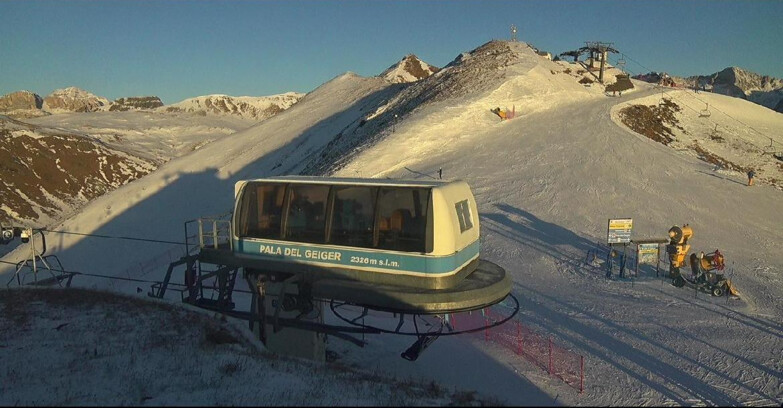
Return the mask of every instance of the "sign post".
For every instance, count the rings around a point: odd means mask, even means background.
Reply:
[[[607,257],[607,277],[611,279],[611,275],[613,252],[613,246],[620,244],[623,246],[623,255],[620,264],[620,278],[624,277],[624,273],[626,256],[626,250],[627,246],[631,241],[631,236],[633,224],[633,218],[618,218],[608,220],[607,242],[610,248]]]
[[[668,242],[668,240],[664,238],[657,239],[645,239],[633,240],[637,247],[637,254],[636,271],[637,277],[640,264],[656,264],[656,277],[659,277],[660,259],[660,245]]]

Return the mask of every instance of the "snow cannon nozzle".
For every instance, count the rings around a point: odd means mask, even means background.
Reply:
[[[681,227],[675,226],[671,227],[668,232],[672,245],[683,244],[687,243],[687,240],[693,236],[693,232],[691,228],[687,223]]]

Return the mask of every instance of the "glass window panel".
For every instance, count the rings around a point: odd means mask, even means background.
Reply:
[[[390,187],[381,189],[378,202],[378,212],[379,220],[378,247],[382,249],[416,252],[425,252],[427,217],[429,202],[429,188]]]
[[[329,186],[323,185],[313,185],[291,184],[289,188],[290,194],[290,202],[286,224],[286,233],[285,238],[292,241],[316,243],[324,243],[325,239],[325,221],[326,207],[329,190]]]
[[[374,204],[377,188],[373,187],[335,187],[334,205],[330,243],[341,245],[364,247],[373,247],[373,236]]]
[[[271,184],[251,183],[246,187],[242,196],[240,224],[238,231],[242,237],[268,238],[280,238],[282,208],[285,188],[285,184]]]

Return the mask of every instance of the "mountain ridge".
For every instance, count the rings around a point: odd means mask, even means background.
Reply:
[[[721,94],[747,100],[779,112],[783,113],[783,79],[776,78],[771,76],[763,75],[735,66],[731,66],[711,74],[690,76],[686,77],[670,76],[665,73],[651,72],[651,73],[635,75],[634,78],[648,82],[666,85],[677,85]]]

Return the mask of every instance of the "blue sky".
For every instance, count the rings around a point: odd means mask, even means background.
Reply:
[[[609,41],[626,56],[629,72],[665,71],[678,76],[713,73],[729,66],[738,66],[758,73],[783,78],[783,1],[620,0],[568,1],[434,0],[202,1],[127,1],[17,0],[0,2],[0,95],[24,89],[45,96],[54,90],[72,85],[111,99],[129,96],[158,95],[166,105],[199,95],[216,94],[262,96],[290,91],[308,92],[347,70],[365,76],[375,76],[410,52],[432,65],[443,67],[459,55],[494,39],[510,39],[510,25],[518,26],[518,39],[555,54],[583,46],[585,41]]]

